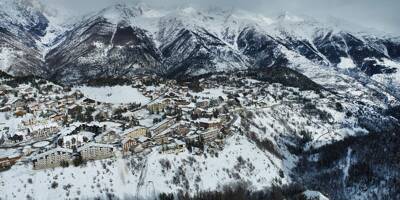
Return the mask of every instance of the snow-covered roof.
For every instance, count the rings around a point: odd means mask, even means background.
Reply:
[[[208,118],[199,118],[201,119],[197,119],[196,122],[203,123],[220,123],[221,121],[219,118],[215,119],[211,119],[211,120]]]
[[[175,140],[175,143],[179,145],[185,145],[186,143],[180,140]]]
[[[167,118],[157,124],[150,128],[150,130],[154,130],[167,123],[171,121],[172,120],[174,119]]]
[[[21,156],[21,152],[19,150],[15,149],[0,149],[0,159],[3,158],[15,158]]]
[[[144,137],[142,136],[138,138],[137,137],[138,142],[142,143],[147,141],[148,140],[150,139],[148,137]]]

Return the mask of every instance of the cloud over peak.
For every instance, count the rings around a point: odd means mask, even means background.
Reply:
[[[66,10],[70,13],[76,15],[96,11],[111,5],[119,3],[134,4],[143,3],[152,7],[168,9],[187,7],[190,6],[196,8],[208,8],[217,7],[225,9],[240,9],[269,16],[276,15],[284,11],[288,11],[295,14],[307,15],[319,18],[327,18],[325,17],[344,19],[350,22],[358,24],[365,27],[369,27],[398,34],[400,33],[400,27],[398,24],[400,20],[400,15],[397,14],[400,9],[400,0],[384,0],[380,1],[374,0],[142,0],[144,1],[136,0],[26,0],[31,1],[35,4],[39,2],[46,6],[51,7],[50,12],[55,9],[62,10]]]

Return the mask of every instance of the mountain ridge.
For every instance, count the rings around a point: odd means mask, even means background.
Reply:
[[[324,67],[329,66],[340,73],[344,70],[364,75],[390,88],[396,88],[400,86],[398,63],[400,42],[399,37],[361,32],[352,32],[340,27],[340,23],[326,24],[310,17],[301,17],[285,13],[275,18],[270,18],[257,14],[249,14],[244,11],[224,10],[199,10],[189,7],[172,10],[158,10],[142,4],[133,5],[118,4],[87,14],[82,18],[69,21],[61,27],[45,17],[34,26],[42,28],[37,35],[29,36],[31,42],[23,47],[6,50],[2,49],[1,54],[3,59],[1,70],[13,75],[35,75],[65,83],[76,84],[85,83],[89,79],[102,78],[106,75],[110,77],[128,77],[143,73],[153,73],[170,78],[181,78],[211,73],[269,67],[279,65],[307,71],[305,64],[296,60],[309,60],[308,64]],[[23,54],[24,67],[3,58],[12,53],[16,58],[20,50],[33,51],[37,61],[32,60],[27,52]],[[121,24],[124,24],[126,37],[114,46],[111,41]],[[13,35],[5,43],[13,43],[19,36]],[[34,16],[39,11],[26,12]],[[97,34],[102,33],[107,35],[107,39]],[[3,23],[3,28],[8,31],[8,27]],[[114,56],[114,61],[110,60],[110,54]],[[96,31],[89,32],[95,25]],[[77,52],[79,43],[81,53]],[[30,11],[31,7],[21,11]],[[11,27],[11,32],[18,30]],[[141,38],[140,42],[132,40]],[[45,47],[49,50],[40,49]]]

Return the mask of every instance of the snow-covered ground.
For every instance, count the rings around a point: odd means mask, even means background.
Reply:
[[[328,200],[330,199],[324,196],[324,195],[317,191],[314,191],[308,190],[304,192],[303,191],[304,196],[309,200]]]
[[[372,79],[382,84],[387,85],[387,87],[393,90],[398,91],[398,89],[396,89],[400,87],[400,62],[393,61],[388,59],[383,59],[383,61],[378,61],[378,64],[386,67],[395,70],[395,72],[390,74],[376,74],[372,76]]]
[[[75,88],[79,90],[87,97],[100,102],[117,104],[138,103],[144,104],[149,103],[150,99],[146,97],[140,92],[139,92],[137,88],[134,88],[130,86],[113,86],[97,87],[81,86]]]
[[[14,54],[13,56],[13,51],[7,48],[2,48],[0,51],[0,70],[7,72],[8,71],[10,66],[15,58]]]
[[[117,158],[109,160],[90,162],[84,167],[73,167],[42,170],[33,170],[31,165],[16,165],[10,170],[0,173],[0,185],[1,197],[7,199],[25,199],[27,194],[32,197],[43,200],[50,199],[78,198],[105,196],[108,192],[121,198],[128,197],[139,197],[148,198],[160,192],[169,192],[178,190],[189,191],[193,194],[197,191],[221,189],[225,185],[240,181],[252,183],[251,189],[262,189],[274,183],[274,179],[287,183],[290,176],[280,177],[279,170],[284,166],[283,162],[269,153],[260,150],[248,141],[246,137],[236,134],[226,141],[226,147],[217,155],[212,154],[196,156],[186,151],[177,155],[173,154],[160,154],[156,148],[144,158],[140,156],[126,159]],[[171,167],[162,167],[162,162],[169,162]]]
[[[342,56],[341,61],[337,66],[338,68],[343,69],[352,69],[356,68],[356,66],[352,59],[343,57]]]
[[[4,127],[8,127],[9,129],[8,133],[10,137],[11,136],[12,136],[16,133],[22,134],[21,133],[23,132],[19,131],[19,127],[21,124],[23,120],[27,120],[33,117],[31,116],[33,115],[29,114],[25,115],[24,117],[20,117],[16,118],[14,117],[9,113],[0,113],[0,129],[2,129]]]
[[[20,155],[20,153],[18,149],[13,149],[9,148],[11,149],[0,149],[0,157],[9,157],[11,158],[16,157]],[[1,200],[1,196],[0,194],[0,198]]]

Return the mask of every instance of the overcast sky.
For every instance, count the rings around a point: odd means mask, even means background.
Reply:
[[[400,10],[400,0],[143,0],[141,1],[153,6],[175,7],[178,6],[182,7],[190,5],[196,7],[209,7],[214,6],[228,8],[237,8],[264,14],[268,16],[272,16],[285,11],[295,14],[303,14],[316,17],[330,17],[341,18],[361,25],[365,27],[372,27],[384,31],[400,34],[400,14],[398,14]],[[100,9],[117,2],[138,2],[138,0],[37,0],[49,4],[49,3],[61,8],[66,8],[78,12],[86,12]]]

